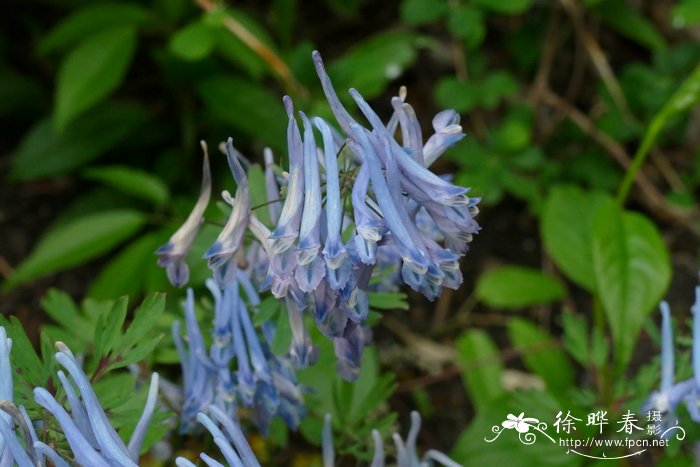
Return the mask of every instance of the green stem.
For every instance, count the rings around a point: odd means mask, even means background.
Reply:
[[[649,152],[662,126],[661,122],[658,118],[654,118],[634,156],[632,163],[628,169],[617,193],[616,200],[619,206],[623,206],[638,172],[644,163]]]

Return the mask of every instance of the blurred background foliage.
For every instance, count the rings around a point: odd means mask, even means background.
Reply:
[[[369,0],[269,1],[153,0],[149,1],[7,0],[0,21],[0,89],[1,147],[0,265],[2,314],[17,314],[36,343],[39,324],[61,315],[40,313],[39,301],[50,286],[99,300],[164,291],[177,298],[152,254],[184,220],[196,197],[201,164],[200,139],[214,146],[229,136],[253,163],[260,163],[264,145],[283,160],[286,120],[280,98],[286,92],[306,113],[330,116],[309,56],[315,48],[322,53],[342,100],[350,98],[343,90],[354,86],[388,118],[390,97],[404,84],[426,132],[436,111],[452,107],[462,114],[467,138],[435,165],[437,173],[454,173],[457,182],[483,198],[479,220],[483,230],[463,265],[466,285],[430,304],[409,293],[410,315],[401,297],[376,297],[373,306],[385,313],[375,332],[378,351],[370,353],[359,393],[339,380],[309,398],[313,415],[302,431],[317,441],[322,413],[330,410],[347,449],[360,454],[377,412],[397,411],[403,420],[413,406],[426,415],[422,445],[451,451],[458,461],[477,464],[506,459],[513,465],[529,465],[534,456],[545,464],[579,462],[548,446],[488,445],[481,440],[509,409],[545,413],[575,407],[634,407],[656,383],[654,369],[640,366],[656,353],[650,314],[659,299],[668,293],[680,310],[687,310],[700,263],[698,209],[700,186],[700,1],[582,0]],[[201,285],[209,273],[200,258],[226,214],[214,205],[190,256],[193,283]],[[224,157],[213,159],[216,189],[232,189]],[[321,387],[325,381],[323,361],[301,377],[306,384]],[[155,327],[164,331],[180,312],[174,298]],[[174,361],[171,343],[151,357],[162,363]],[[277,427],[276,443],[286,445],[288,436]],[[262,177],[259,166],[251,165],[251,180]],[[689,458],[688,452],[677,451],[673,463]],[[380,422],[386,433],[395,417]],[[635,177],[629,199],[624,187]],[[608,286],[618,280],[623,293]],[[648,344],[640,352],[637,335]],[[274,309],[264,316],[285,317]]]

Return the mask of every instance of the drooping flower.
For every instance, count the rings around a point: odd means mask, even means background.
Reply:
[[[202,173],[202,181],[200,193],[198,200],[185,222],[171,237],[167,243],[155,251],[160,257],[157,264],[162,267],[166,268],[168,278],[175,287],[183,287],[189,279],[189,269],[185,261],[186,256],[196,236],[203,221],[203,216],[209,201],[211,192],[211,176],[208,157],[207,145],[202,141],[201,144],[204,154]]]
[[[237,186],[235,200],[227,191],[223,192],[224,200],[232,206],[232,211],[222,231],[213,245],[204,253],[204,259],[208,259],[208,265],[212,269],[213,275],[219,284],[225,285],[232,280],[236,273],[236,255],[241,248],[244,234],[248,225],[250,213],[250,197],[247,177],[240,162],[240,156],[233,146],[231,137],[226,144],[227,160]]]

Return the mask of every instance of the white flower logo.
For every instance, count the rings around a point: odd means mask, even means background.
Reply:
[[[507,429],[511,429],[515,428],[519,433],[527,433],[530,428],[532,423],[536,424],[539,423],[539,420],[535,418],[524,418],[524,412],[521,412],[517,417],[512,414],[507,414],[507,420],[502,422],[502,426]]]

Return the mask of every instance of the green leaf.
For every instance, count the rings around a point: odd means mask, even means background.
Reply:
[[[367,292],[369,301],[369,305],[371,308],[383,310],[392,310],[397,309],[408,310],[409,306],[407,300],[406,294],[402,292]]]
[[[287,119],[280,99],[269,90],[256,83],[224,75],[219,75],[207,79],[200,84],[197,89],[205,104],[215,117],[254,138],[265,140],[272,148],[281,151],[286,150],[283,142],[286,131]]]
[[[513,95],[518,91],[518,83],[512,75],[503,71],[494,71],[489,73],[481,84],[480,101],[486,109],[492,109],[505,97]]]
[[[94,338],[94,351],[93,358],[98,361],[108,354],[121,334],[121,330],[126,317],[128,305],[128,297],[122,297],[114,303],[110,310],[104,313],[99,316],[95,327]]]
[[[38,52],[43,55],[57,51],[64,50],[88,36],[115,26],[137,26],[145,23],[153,17],[148,10],[134,4],[122,3],[99,3],[86,6],[75,11],[55,25],[38,43]]]
[[[112,149],[133,134],[137,129],[141,129],[148,118],[148,113],[142,108],[134,105],[114,103],[108,103],[88,112],[60,133],[54,129],[50,119],[43,119],[36,123],[24,137],[16,152],[11,173],[12,178],[20,180],[29,180],[62,174],[93,160]]]
[[[528,369],[535,373],[546,382],[548,388],[559,395],[572,386],[574,382],[574,376],[571,363],[556,341],[548,333],[525,319],[515,318],[508,321],[508,333],[511,341],[516,349],[522,353],[524,362]]]
[[[30,255],[18,267],[15,272],[3,285],[3,289],[7,290],[21,283],[81,264],[106,252],[130,237],[144,225],[146,220],[142,213],[130,210],[114,210],[90,214],[74,219],[48,231],[41,239]]]
[[[86,294],[92,298],[103,299],[126,295],[136,295],[143,289],[146,275],[149,270],[157,268],[154,253],[160,244],[159,236],[155,233],[149,233],[128,244],[113,258],[106,265],[92,282]]]
[[[641,168],[645,160],[648,153],[669,119],[690,109],[700,100],[700,64],[698,64],[691,73],[684,81],[659,112],[655,115],[646,131],[630,166],[627,171],[618,191],[617,199],[620,204],[625,200],[633,182],[638,172]]]
[[[497,308],[516,309],[555,301],[563,297],[565,290],[562,284],[555,278],[534,269],[515,266],[507,266],[487,271],[479,277],[476,287],[476,297],[488,305]]]
[[[584,315],[568,312],[562,313],[562,321],[564,333],[563,344],[571,356],[579,363],[587,366],[590,362],[590,350],[588,332],[588,323]]]
[[[461,81],[455,77],[445,77],[439,81],[435,90],[435,98],[437,102],[441,107],[452,108],[459,112],[466,112],[476,106],[479,102],[479,87],[473,83]]]
[[[177,31],[171,38],[169,44],[169,48],[171,52],[180,58],[189,61],[198,61],[208,56],[212,51],[216,43],[216,39],[214,31],[201,21],[196,21]]]
[[[592,255],[592,235],[594,214],[598,206],[607,200],[608,196],[595,192],[585,192],[575,187],[560,186],[554,188],[546,200],[543,209],[541,226],[543,239],[546,250],[558,266],[571,279],[579,285],[590,292],[595,291],[595,285]]]
[[[663,36],[657,31],[653,24],[635,9],[630,6],[623,0],[607,0],[596,6],[593,10],[607,25],[616,30],[623,35],[656,52],[665,50],[667,46]]]
[[[420,25],[436,21],[445,15],[448,11],[448,5],[442,0],[404,0],[401,5],[400,12],[402,20],[408,24],[413,25]]]
[[[503,394],[502,379],[503,367],[498,349],[490,337],[482,330],[473,329],[465,332],[458,339],[456,343],[458,362],[462,368],[462,380],[477,411],[483,410],[489,403]]]
[[[475,3],[485,9],[490,10],[496,13],[505,14],[518,14],[522,13],[530,7],[534,0],[476,0]]]
[[[169,199],[170,195],[167,185],[159,178],[145,171],[125,166],[103,166],[90,168],[84,172],[84,176],[89,179],[97,181],[130,195],[151,202],[157,206],[163,206]]]
[[[612,332],[618,370],[622,369],[630,359],[637,337],[647,316],[663,296],[669,284],[671,272],[669,256],[662,239],[653,224],[646,218],[639,214],[621,211],[612,201],[599,208],[596,214],[592,239],[594,275],[597,294],[601,300]]]
[[[700,23],[700,0],[682,0],[673,6],[671,13],[671,22],[674,27],[681,28],[688,27]]]
[[[498,438],[491,442],[485,441],[493,439],[495,435],[491,428],[501,428],[501,423],[506,420],[508,414],[518,415],[523,412],[525,417],[532,417],[546,423],[548,427],[545,431],[556,440],[556,434],[552,424],[558,411],[572,409],[571,405],[563,408],[560,401],[547,392],[529,390],[518,392],[494,399],[484,410],[478,412],[467,429],[462,432],[450,454],[451,458],[462,465],[524,467],[538,466],[547,467],[572,467],[582,465],[584,458],[567,453],[567,448],[559,446],[559,442],[552,442],[543,435],[538,434],[535,442],[531,444],[523,443],[516,430],[503,430]]]
[[[379,95],[386,87],[389,82],[399,77],[405,69],[412,65],[416,58],[417,35],[409,32],[386,32],[369,38],[353,47],[339,59],[331,63],[328,67],[328,72],[341,99],[346,99],[347,93],[343,91],[352,87],[357,89],[365,99],[370,99]]]
[[[55,289],[50,289],[46,295],[41,300],[41,305],[45,313],[65,329],[73,332],[77,335],[86,336],[91,336],[93,332],[93,326],[91,322],[82,315],[70,296],[65,292]]]
[[[481,44],[486,34],[486,27],[483,13],[477,8],[470,6],[462,5],[458,5],[451,10],[447,20],[447,25],[450,31],[454,36],[463,40],[469,48],[475,48]]]
[[[155,293],[148,296],[142,303],[136,312],[132,321],[122,338],[114,345],[115,353],[119,355],[123,355],[144,338],[147,334],[156,324],[165,309],[165,294],[159,293]]]
[[[60,131],[79,115],[105,98],[121,84],[135,52],[137,40],[135,27],[114,27],[89,36],[66,57],[58,73],[55,104],[54,125]]]
[[[108,366],[106,372],[125,367],[134,363],[140,362],[140,361],[153,352],[153,351],[164,336],[164,334],[159,334],[142,340],[125,355],[112,364]]]

